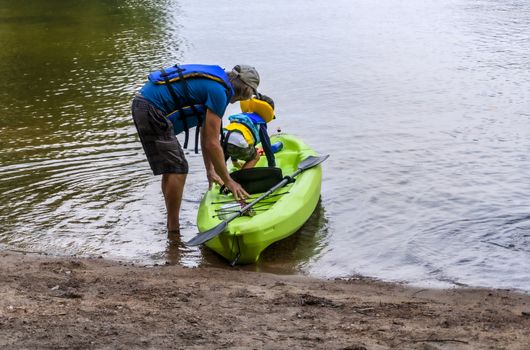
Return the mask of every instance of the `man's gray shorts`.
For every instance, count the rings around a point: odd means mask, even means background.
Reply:
[[[170,173],[188,174],[188,164],[186,160],[181,146],[174,133],[172,122],[165,117],[163,112],[157,109],[141,96],[136,96],[133,101],[132,106],[132,116],[139,135],[145,153],[154,175]]]

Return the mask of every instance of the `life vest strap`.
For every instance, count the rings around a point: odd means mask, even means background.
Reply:
[[[260,124],[259,130],[261,141],[262,146],[267,159],[268,165],[270,167],[276,167],[275,158],[267,131],[266,126],[266,124],[262,124],[261,126]]]
[[[166,86],[170,94],[173,99],[176,106],[182,106],[182,102],[176,94],[174,90],[173,89],[168,77],[169,74],[166,72],[164,68],[162,68],[161,71],[161,77],[163,77],[165,82],[165,86]],[[182,113],[180,113],[179,117],[182,121],[185,134],[184,147],[186,149],[188,144],[189,134],[189,129],[188,124],[186,118],[181,118]]]
[[[186,97],[187,102],[190,106],[195,116],[198,120],[198,123],[196,127],[195,140],[195,145],[194,150],[195,154],[198,154],[198,141],[200,128],[202,125],[203,119],[202,114],[200,114],[196,107],[191,99],[188,85],[186,80],[183,74],[184,69],[180,68],[178,64],[176,64],[175,67],[177,70],[178,75],[183,84],[184,93]],[[188,117],[181,113],[180,112],[179,118],[182,120],[184,129],[185,135],[184,149],[186,149],[188,144],[189,136],[189,129],[188,124],[186,118]],[[170,80],[166,77],[164,78],[167,80],[166,84]]]
[[[226,134],[226,135],[223,136],[223,133],[221,129],[221,143],[224,156],[225,160],[225,164],[229,158],[228,152],[227,149],[228,142],[230,135],[233,131],[234,130],[228,130]]]
[[[198,119],[198,123],[196,127],[195,134],[195,146],[194,150],[195,154],[198,154],[198,147],[199,139],[200,127],[201,129],[203,122],[203,120],[202,115],[201,117],[197,117]]]

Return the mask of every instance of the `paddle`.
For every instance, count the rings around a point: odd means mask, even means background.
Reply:
[[[321,157],[311,156],[308,157],[298,164],[298,168],[294,173],[289,176],[287,176],[280,182],[245,206],[213,228],[197,235],[185,244],[191,246],[196,246],[204,243],[217,236],[223,232],[229,222],[240,216],[251,208],[257,203],[271,194],[278,189],[293,181],[294,178],[302,172],[311,168],[321,163],[327,159],[330,155],[319,156]]]

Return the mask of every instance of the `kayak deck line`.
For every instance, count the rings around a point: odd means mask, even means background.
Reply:
[[[213,202],[210,204],[221,204],[236,203],[240,203],[234,199],[230,200],[217,202]],[[266,197],[268,198],[274,197],[289,193],[289,191],[285,191],[287,192],[279,193],[272,194],[268,196]],[[252,196],[252,195],[246,200],[251,200],[256,199],[259,197],[259,193],[257,196]]]

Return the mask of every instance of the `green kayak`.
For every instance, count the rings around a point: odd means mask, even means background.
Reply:
[[[320,195],[322,170],[320,164],[300,173],[294,181],[278,189],[254,205],[249,215],[240,216],[230,221],[222,233],[204,244],[231,262],[242,264],[249,264],[257,261],[262,251],[272,244],[293,234],[306,222],[316,208]],[[240,210],[240,204],[236,202],[231,194],[221,194],[219,186],[214,186],[210,191],[206,192],[200,204],[197,219],[197,225],[200,232],[204,232],[222,223],[225,218]],[[315,156],[317,153],[299,139],[291,135],[283,134],[271,135],[271,143],[281,142],[283,147],[275,156],[277,167],[281,169],[283,176],[291,175],[296,171],[300,162],[310,156]],[[256,168],[267,167],[267,158],[263,156],[257,164]],[[260,193],[253,193],[247,203],[258,197]],[[264,169],[254,169],[258,171]]]

